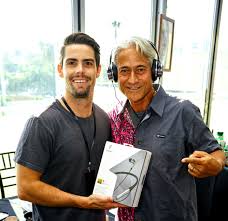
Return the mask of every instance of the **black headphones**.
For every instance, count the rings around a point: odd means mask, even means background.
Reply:
[[[157,56],[157,59],[153,59],[151,70],[152,72],[152,78],[153,82],[157,80],[157,78],[161,78],[163,74],[162,64],[161,64],[158,51],[157,50],[153,43],[150,41],[148,41],[152,47],[155,51]],[[109,80],[113,80],[115,82],[119,81],[118,80],[118,70],[116,65],[112,60],[112,54],[111,52],[109,65],[107,70],[108,78]]]

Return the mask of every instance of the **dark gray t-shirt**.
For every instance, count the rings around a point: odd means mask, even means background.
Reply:
[[[19,164],[42,173],[41,180],[66,192],[84,196],[88,195],[86,188],[86,183],[85,172],[87,171],[88,161],[88,152],[83,137],[82,133],[77,120],[72,114],[64,109],[58,101],[56,101],[45,111],[39,117],[31,117],[27,122],[16,151],[15,161]],[[101,221],[104,217],[104,211],[100,210],[89,210],[77,208],[64,208],[46,207],[37,205],[33,205],[34,221],[47,221],[51,220],[60,221]],[[91,154],[92,167],[95,171],[97,173],[106,140],[110,140],[110,124],[106,113],[96,105],[94,103],[93,108],[95,114],[96,132],[93,149],[91,150]]]

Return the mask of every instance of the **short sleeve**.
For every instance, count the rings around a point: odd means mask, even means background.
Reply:
[[[52,145],[52,137],[50,132],[47,127],[44,126],[41,119],[37,117],[31,117],[26,123],[20,139],[17,148],[15,156],[15,162],[29,168],[37,171],[43,173],[48,164],[50,157],[50,148]]]
[[[220,147],[217,141],[207,126],[204,122],[201,115],[199,108],[192,104],[187,114],[192,115],[192,119],[189,125],[188,132],[188,144],[190,144],[193,148],[195,150],[205,151],[209,153],[212,152],[217,149],[220,149]]]

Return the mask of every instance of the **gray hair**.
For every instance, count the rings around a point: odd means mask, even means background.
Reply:
[[[158,59],[157,56],[158,56],[156,52],[154,47],[151,45],[150,41],[141,37],[134,36],[127,40],[126,40],[119,44],[116,48],[113,53],[114,61],[115,64],[117,64],[117,61],[119,53],[123,50],[133,46],[136,50],[138,52],[145,56],[145,57],[149,59],[151,66],[154,59]]]

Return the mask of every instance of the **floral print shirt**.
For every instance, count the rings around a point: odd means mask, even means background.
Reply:
[[[125,144],[123,143],[130,144],[134,144],[135,136],[135,129],[132,121],[131,120],[128,110],[126,106],[127,102],[124,106],[120,105],[116,106],[116,107],[113,111],[109,113],[109,116],[111,120],[112,138],[113,142],[120,144]],[[118,211],[118,215],[119,221],[134,221],[134,208],[119,208]]]

